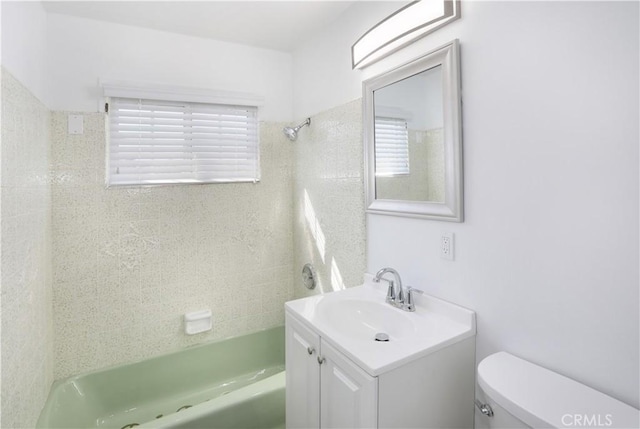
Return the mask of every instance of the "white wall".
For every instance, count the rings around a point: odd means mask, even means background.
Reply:
[[[463,224],[367,215],[368,271],[391,265],[402,273],[404,282],[424,289],[429,293],[476,310],[478,319],[477,360],[503,349],[565,374],[635,406],[639,407],[639,295],[638,80],[638,6],[637,2],[463,2],[462,19],[361,72],[350,70],[349,48],[361,33],[380,19],[380,6],[354,4],[334,26],[294,54],[294,115],[300,118],[360,97],[362,80],[410,60],[455,38],[460,38],[463,94],[464,161],[466,217]],[[447,230],[455,233],[456,259],[453,263],[438,258],[439,235]]]
[[[47,15],[40,2],[24,2],[2,1],[0,7],[2,11],[1,30],[2,47],[1,56],[2,66],[25,86],[41,101],[48,105],[46,55]]]
[[[374,24],[402,6],[406,2],[390,1],[357,2],[314,38],[297,49],[293,56],[293,105],[295,118],[303,118],[361,97],[363,71],[351,69],[351,45]]]
[[[154,83],[163,85],[182,86],[253,93],[265,97],[265,104],[260,110],[260,119],[267,121],[290,121],[292,117],[292,62],[290,54],[276,51],[140,28],[50,13],[48,31],[49,77],[53,110],[97,111],[100,93],[98,79],[109,80]]]

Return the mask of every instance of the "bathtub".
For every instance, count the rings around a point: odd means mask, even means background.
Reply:
[[[55,383],[38,421],[37,428],[134,428],[138,429],[149,428],[285,428],[284,327],[279,327],[255,333],[209,343],[140,362],[118,366],[70,378]]]

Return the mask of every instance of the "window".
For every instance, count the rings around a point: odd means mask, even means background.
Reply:
[[[407,123],[404,119],[381,117],[375,117],[375,176],[384,176],[409,175],[409,151]]]
[[[255,182],[260,180],[259,149],[257,107],[189,102],[164,101],[129,98],[112,97],[108,105],[109,130],[107,185],[143,185],[189,183],[243,182]]]

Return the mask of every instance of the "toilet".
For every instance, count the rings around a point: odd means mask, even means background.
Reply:
[[[479,388],[476,403],[476,428],[640,428],[640,411],[611,397],[566,377],[505,352],[499,352],[482,360],[478,367],[477,375]]]

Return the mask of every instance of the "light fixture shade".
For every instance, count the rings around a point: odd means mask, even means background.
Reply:
[[[373,27],[357,40],[352,47],[352,68],[363,68],[373,63],[418,39],[444,26],[460,17],[460,0],[422,0],[413,2],[400,9]]]

